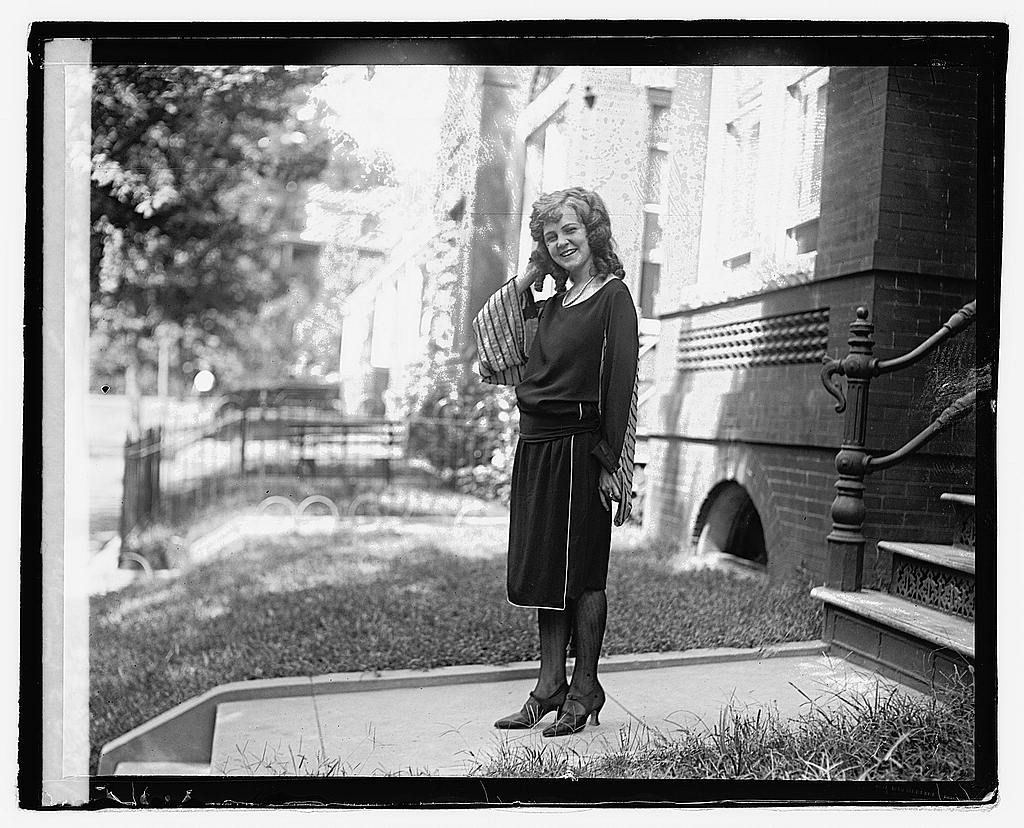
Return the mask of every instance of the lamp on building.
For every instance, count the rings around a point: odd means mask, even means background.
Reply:
[[[592,90],[591,86],[585,86],[585,93],[583,97],[588,109],[592,109],[596,101],[596,97]]]

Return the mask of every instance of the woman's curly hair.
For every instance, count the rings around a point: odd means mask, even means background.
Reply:
[[[561,217],[563,208],[568,206],[574,210],[584,227],[592,255],[594,273],[611,275],[622,279],[625,274],[621,263],[615,251],[608,211],[602,199],[597,193],[579,187],[575,187],[542,195],[534,204],[529,223],[530,236],[536,244],[529,261],[538,274],[535,285],[539,291],[542,286],[544,275],[551,274],[555,281],[556,293],[565,292],[568,271],[552,260],[543,239],[543,230],[545,223],[558,221]]]

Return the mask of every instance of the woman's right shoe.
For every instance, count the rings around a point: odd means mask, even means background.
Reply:
[[[519,712],[496,721],[494,726],[499,729],[529,729],[535,726],[544,716],[553,711],[559,711],[565,700],[568,689],[568,685],[564,682],[560,689],[547,698],[541,698],[531,692],[528,699]]]

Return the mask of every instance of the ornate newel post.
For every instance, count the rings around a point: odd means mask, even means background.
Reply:
[[[862,532],[865,514],[864,497],[864,479],[868,455],[865,451],[867,412],[870,379],[877,374],[877,359],[872,356],[874,325],[868,321],[868,308],[861,306],[856,309],[856,319],[850,325],[849,354],[841,360],[825,358],[822,379],[830,393],[840,401],[835,411],[845,413],[844,435],[841,449],[834,460],[839,477],[835,485],[837,494],[831,508],[832,530],[828,536],[828,555],[826,569],[826,586],[845,591],[856,591],[861,588],[865,539]],[[845,398],[836,374],[842,374],[847,378]]]

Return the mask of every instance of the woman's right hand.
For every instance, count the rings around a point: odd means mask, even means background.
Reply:
[[[538,292],[543,290],[544,281],[550,267],[546,258],[539,248],[535,246],[528,260],[524,273],[516,278],[517,288],[521,294],[531,286]]]
[[[546,252],[542,251],[540,245],[535,245],[530,255],[527,267],[527,272],[533,276],[533,286],[535,290],[539,292],[543,290],[544,280],[550,269],[550,264]]]

